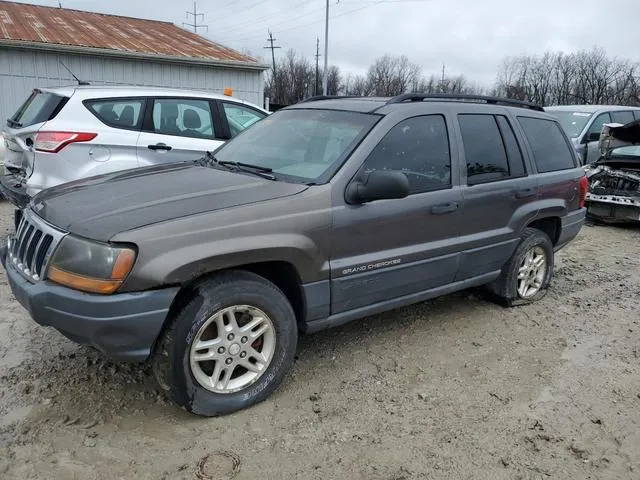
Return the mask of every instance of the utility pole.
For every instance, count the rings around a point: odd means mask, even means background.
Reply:
[[[444,88],[445,80],[445,63],[443,63],[442,68],[442,74],[440,84],[440,89],[441,93],[444,93],[445,87]]]
[[[325,41],[324,64],[323,89],[323,95],[327,96],[328,88],[328,43],[329,21],[329,0],[326,0],[326,7],[325,30]]]
[[[317,38],[317,45],[315,59],[316,57],[316,65],[315,80],[314,91],[314,95],[318,95],[319,81],[319,57],[322,55],[319,53],[320,45],[319,38]]]
[[[269,37],[266,41],[270,43],[270,45],[263,48],[271,50],[272,57],[272,61],[273,75],[272,79],[274,87],[274,97],[278,100],[277,93],[277,87],[276,70],[275,53],[275,49],[282,48],[279,46],[274,46],[274,42],[277,40],[273,38],[272,34],[269,30]]]
[[[182,24],[193,28],[194,32],[198,33],[198,28],[205,28],[208,32],[208,25],[198,24],[198,17],[201,17],[204,22],[204,14],[197,14],[197,6],[194,0],[193,8],[193,12],[186,11],[187,19],[189,16],[193,16],[193,23],[187,23],[183,22]]]

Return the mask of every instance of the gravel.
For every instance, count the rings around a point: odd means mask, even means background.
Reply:
[[[215,419],[196,418],[168,403],[155,383],[148,366],[113,363],[94,350],[71,343],[54,330],[36,325],[12,297],[3,270],[0,274],[0,478],[23,479],[226,479],[230,478],[317,479],[522,479],[555,478],[640,479],[640,249],[640,228],[585,226],[577,240],[558,254],[555,277],[548,295],[535,305],[506,309],[486,301],[476,292],[464,292],[373,317],[301,339],[296,366],[278,391],[270,399],[246,411]],[[12,208],[0,201],[0,235],[9,230]]]

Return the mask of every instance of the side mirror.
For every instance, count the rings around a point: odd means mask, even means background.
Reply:
[[[345,193],[346,201],[351,204],[359,204],[377,200],[390,199],[398,199],[408,196],[410,189],[409,182],[407,176],[401,172],[397,171],[376,170],[365,175],[363,179],[352,182],[347,188]]]

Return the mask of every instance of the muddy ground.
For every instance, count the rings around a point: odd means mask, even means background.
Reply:
[[[147,367],[112,363],[90,349],[76,346],[52,329],[42,328],[30,320],[11,294],[3,270],[0,274],[0,479],[325,479],[340,478],[376,480],[425,479],[640,479],[640,228],[587,226],[572,245],[558,254],[555,280],[547,297],[534,305],[507,310],[484,300],[473,292],[461,293],[375,317],[302,339],[293,373],[269,400],[249,410],[218,419],[196,418],[164,401]],[[0,202],[0,234],[9,229],[11,208]]]

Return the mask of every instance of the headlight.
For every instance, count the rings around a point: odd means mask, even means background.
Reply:
[[[66,236],[57,248],[52,258],[46,274],[48,279],[59,284],[90,293],[111,294],[118,289],[132,269],[137,254],[133,248],[113,246],[92,242],[72,236]]]

